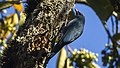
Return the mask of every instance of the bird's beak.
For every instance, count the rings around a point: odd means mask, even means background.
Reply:
[[[74,9],[76,13],[76,15],[82,15],[75,7]]]

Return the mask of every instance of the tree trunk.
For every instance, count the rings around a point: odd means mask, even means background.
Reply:
[[[8,43],[9,47],[5,49],[3,55],[1,68],[45,68],[49,60],[49,55],[54,45],[55,41],[55,40],[57,36],[60,32],[59,32],[61,28],[67,24],[69,13],[68,15],[69,11],[70,10],[74,3],[69,1],[73,1],[71,0],[67,0],[69,2],[66,2],[66,0],[27,0],[29,1],[29,7],[26,9],[30,9],[26,12],[27,14],[27,18],[25,24],[21,27],[19,29],[17,33],[17,35],[14,40],[13,40]],[[33,5],[35,6],[32,6]]]

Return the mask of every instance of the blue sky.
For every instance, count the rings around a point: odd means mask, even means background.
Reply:
[[[91,51],[95,53],[98,53],[99,55],[98,60],[97,64],[98,62],[98,65],[102,68],[106,68],[102,66],[101,55],[102,57],[101,52],[105,47],[106,42],[107,44],[107,35],[105,31],[103,26],[102,25],[101,21],[100,20],[94,11],[89,7],[85,5],[77,4],[75,6],[85,17],[85,25],[84,29],[85,28],[83,33],[82,36],[75,41],[70,44],[68,45],[70,45],[72,49],[77,48],[77,49],[84,48],[89,49],[87,50]],[[47,66],[47,68],[56,68],[56,63],[58,55],[57,55],[53,57],[50,61]]]

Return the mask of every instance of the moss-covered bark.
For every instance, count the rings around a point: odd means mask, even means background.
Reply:
[[[5,49],[3,54],[2,63],[1,61],[2,65],[1,68],[45,68],[48,61],[49,53],[51,52],[52,48],[54,45],[55,39],[57,35],[58,35],[61,28],[67,24],[68,15],[69,11],[73,5],[73,2],[70,2],[73,0],[68,0],[66,3],[66,0],[33,0],[29,0],[29,4],[34,4],[34,6],[29,5],[28,9],[26,13],[28,13],[27,16],[27,18],[25,24],[18,30],[17,35],[14,40],[8,43],[9,47]]]

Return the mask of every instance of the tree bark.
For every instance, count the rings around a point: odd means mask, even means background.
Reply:
[[[17,35],[14,40],[13,40],[8,43],[9,47],[4,50],[3,57],[1,63],[2,63],[1,68],[35,68],[45,68],[49,60],[49,55],[54,45],[56,37],[57,37],[60,32],[61,29],[67,24],[68,20],[69,12],[72,7],[73,7],[74,3],[69,1],[73,1],[71,0],[37,0],[28,0],[30,5],[29,5],[28,9],[32,8],[30,9],[32,10],[27,11],[27,18],[25,24],[21,27],[19,29],[17,33]],[[32,5],[36,5],[37,6],[32,6]]]

